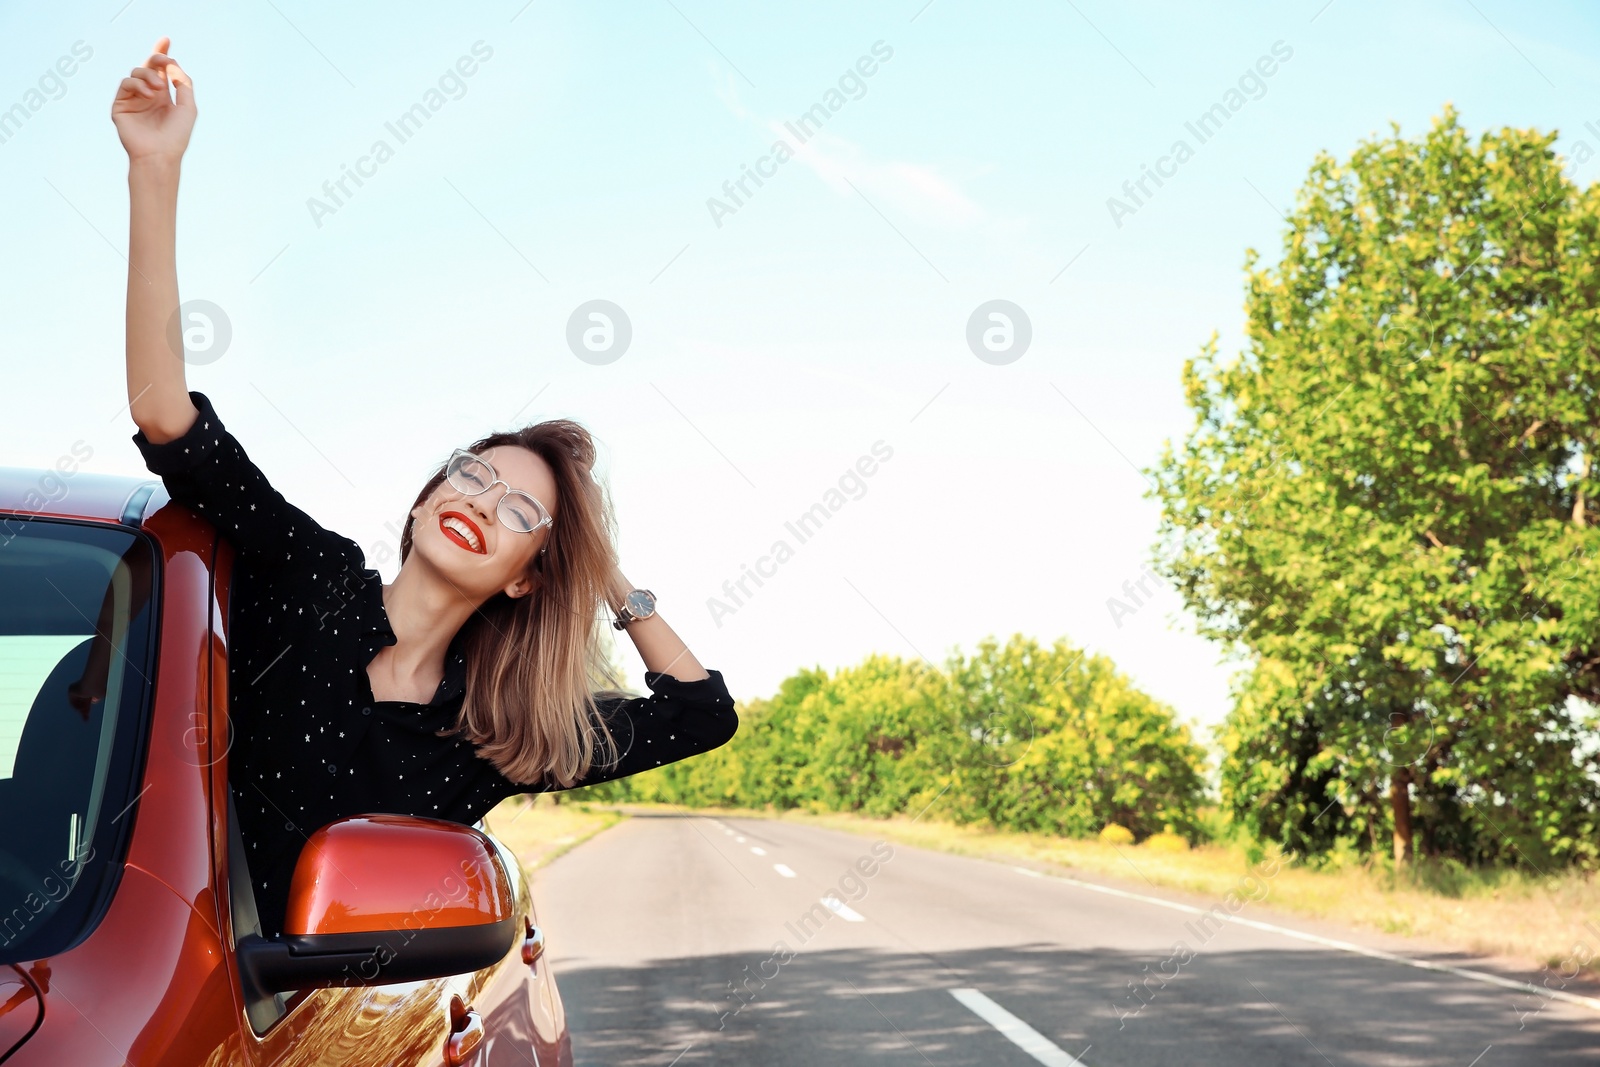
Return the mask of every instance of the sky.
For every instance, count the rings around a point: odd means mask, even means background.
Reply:
[[[1226,715],[1232,663],[1200,636],[1173,589],[1147,577],[1160,514],[1144,472],[1191,427],[1180,370],[1215,331],[1225,354],[1240,350],[1247,248],[1275,260],[1289,204],[1319,151],[1346,159],[1364,138],[1421,134],[1449,102],[1473,133],[1508,126],[1558,130],[1572,180],[1586,186],[1600,169],[1577,144],[1600,147],[1600,18],[1576,4],[1467,0],[1400,5],[1373,2],[968,4],[956,0],[742,5],[692,0],[356,5],[264,0],[228,5],[114,1],[0,7],[11,59],[0,79],[0,176],[7,254],[0,260],[1,464],[48,467],[79,444],[92,471],[142,475],[122,370],[127,238],[126,159],[108,114],[118,84],[164,34],[195,86],[199,118],[182,168],[177,241],[180,299],[201,312],[187,373],[277,489],[320,522],[359,542],[388,582],[398,567],[398,527],[422,482],[451,452],[490,432],[558,416],[579,420],[599,441],[627,578],[657,594],[661,614],[740,700],[766,696],[799,668],[842,669],[878,652],[940,664],[1016,633],[1099,652],[1183,719],[1206,728]],[[631,683],[642,692],[642,663],[624,639],[619,653]],[[1233,102],[1225,120],[1190,130],[1214,105]]]

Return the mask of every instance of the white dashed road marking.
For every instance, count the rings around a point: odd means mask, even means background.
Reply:
[[[971,988],[949,989],[951,995],[1037,1061],[1050,1067],[1086,1067],[1081,1061],[1067,1053],[1033,1028],[977,989]]]
[[[786,878],[795,878],[796,874],[793,870],[783,863],[778,863],[773,865],[776,872],[780,875]]]
[[[754,854],[760,856],[766,855],[766,850],[757,846],[751,846],[750,851]]]
[[[855,922],[864,922],[864,917],[834,896],[829,895],[823,897],[821,902],[836,914],[848,921]]]

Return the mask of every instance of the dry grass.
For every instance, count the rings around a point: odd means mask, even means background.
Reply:
[[[1502,956],[1569,975],[1574,961],[1583,964],[1586,978],[1600,979],[1600,881],[1576,873],[1538,879],[1512,872],[1483,872],[1435,868],[1418,872],[1418,877],[1356,866],[1329,871],[1279,864],[1275,873],[1254,882],[1265,894],[1243,881],[1252,871],[1243,848],[1215,844],[1183,851],[994,830],[905,817],[881,819],[838,813],[717,810],[719,814],[772,818],[887,838],[899,843],[1006,862],[1051,865],[1123,880],[1136,889],[1151,885],[1187,890],[1220,900],[1231,891],[1280,910],[1428,941],[1481,954]]]
[[[545,794],[519,794],[504,801],[485,816],[485,826],[521,859],[529,872],[545,866],[570,849],[613,825],[624,817],[620,812],[587,804],[556,803]]]

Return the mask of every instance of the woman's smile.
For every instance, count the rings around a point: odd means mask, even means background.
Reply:
[[[485,542],[481,529],[468,517],[457,511],[452,510],[440,514],[439,526],[447,538],[467,550],[482,554],[486,554]]]

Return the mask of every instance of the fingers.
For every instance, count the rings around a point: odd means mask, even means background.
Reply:
[[[192,85],[192,81],[178,62],[168,57],[161,57],[165,60],[164,67],[164,72],[173,85]]]
[[[141,78],[129,77],[123,79],[119,87],[122,93],[147,99],[154,99],[157,90],[152,89],[148,83]]]
[[[157,91],[165,94],[168,85],[172,86],[176,96],[176,104],[180,107],[190,108],[194,107],[193,84],[192,79],[176,60],[165,53],[170,44],[170,37],[161,37],[156,42],[154,48],[145,65],[133,69],[131,76],[135,83],[124,80],[124,88],[130,92],[148,98],[154,98]],[[139,85],[149,86],[150,91],[143,91]]]
[[[162,37],[156,43],[156,47],[147,61],[147,67],[155,72],[173,86],[176,94],[176,103],[181,107],[192,107],[194,102],[192,79],[176,60],[165,53],[170,44],[170,38]]]
[[[170,100],[165,82],[162,75],[145,67],[135,67],[131,72],[130,77],[123,79],[120,88],[124,94],[148,100]]]
[[[193,81],[178,62],[166,53],[171,43],[170,37],[164,36],[157,39],[145,64],[132,69],[129,77],[121,80],[117,100],[124,101],[137,98],[151,101],[174,102],[178,108],[194,112]]]
[[[169,77],[174,87],[177,107],[185,108],[192,108],[194,104],[193,82],[190,77],[177,62],[169,60],[168,67]]]

